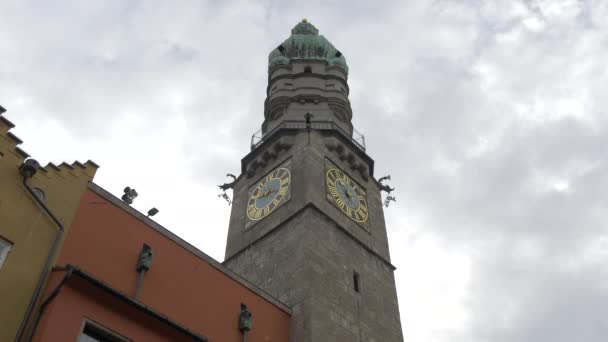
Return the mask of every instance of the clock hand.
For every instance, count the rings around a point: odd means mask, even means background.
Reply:
[[[340,180],[336,180],[335,185],[336,183],[336,189],[340,190],[341,191],[345,190],[342,188],[344,188],[343,184]]]
[[[344,195],[349,199],[351,198],[350,194],[348,190],[345,186],[344,183],[340,182],[340,190],[343,191]]]
[[[268,195],[269,191],[267,189],[265,192],[261,192],[261,191],[253,198],[256,199],[263,197],[266,197]]]

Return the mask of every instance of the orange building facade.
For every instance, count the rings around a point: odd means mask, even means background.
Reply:
[[[289,340],[290,309],[205,254],[95,184],[91,182],[83,196],[42,298],[42,303],[36,311],[29,334],[33,341],[208,341],[234,342],[241,341],[258,342],[276,342]]]

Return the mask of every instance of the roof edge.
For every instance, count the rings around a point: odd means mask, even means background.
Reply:
[[[63,267],[54,267],[52,271],[64,271],[68,272],[64,279],[68,279],[72,274],[76,275],[109,294],[145,313],[179,331],[198,341],[205,342],[209,342],[208,338],[197,333],[191,330],[174,320],[145,305],[141,302],[133,298],[114,288],[90,274],[71,264],[68,264]]]
[[[174,233],[146,216],[137,210],[121,201],[121,200],[97,184],[92,181],[88,183],[88,188],[133,216],[151,228],[163,235],[206,262],[210,265],[239,283],[277,307],[290,315],[292,314],[292,310],[284,303],[275,298],[263,290],[228,268],[221,263],[186,241]]]

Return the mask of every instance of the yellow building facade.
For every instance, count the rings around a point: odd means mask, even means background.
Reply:
[[[26,183],[33,191],[28,190],[24,182],[23,164],[30,156],[18,146],[23,142],[9,131],[15,126],[1,114],[6,111],[0,106],[0,304],[0,341],[13,341],[18,334],[28,313],[36,305],[37,289],[42,287],[48,272],[58,254],[61,243],[78,207],[82,195],[95,174],[98,166],[90,160],[84,163],[75,162],[71,164],[64,163],[57,165],[50,163],[44,167],[39,167],[32,160],[29,165],[36,165],[34,174],[26,178]],[[55,222],[51,215],[55,216],[60,225]],[[38,202],[34,196],[38,196],[42,203]]]

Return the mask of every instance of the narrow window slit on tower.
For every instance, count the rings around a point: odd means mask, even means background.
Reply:
[[[355,292],[359,293],[360,291],[360,275],[358,272],[354,271],[353,274],[353,284]]]
[[[306,66],[304,70],[304,73],[312,73],[312,70],[310,66]]]

